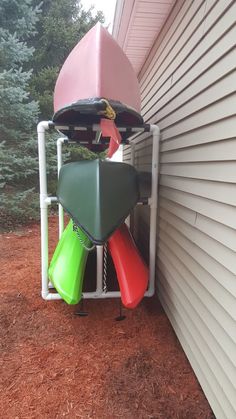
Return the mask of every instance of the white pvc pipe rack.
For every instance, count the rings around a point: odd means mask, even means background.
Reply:
[[[38,141],[39,171],[40,195],[41,238],[41,294],[43,299],[48,300],[57,300],[62,298],[58,293],[50,292],[52,286],[48,278],[48,206],[57,201],[57,197],[48,196],[47,189],[46,154],[46,131],[52,128],[63,131],[71,129],[71,126],[59,126],[50,121],[42,121],[37,125]],[[150,205],[150,224],[149,247],[149,285],[145,295],[147,298],[153,296],[155,292],[155,276],[156,254],[156,237],[157,215],[158,184],[159,162],[159,153],[160,131],[158,126],[154,125],[144,125],[141,127],[128,128],[132,135],[144,132],[151,132],[153,141],[152,150],[152,181],[151,196],[148,201],[148,205]],[[97,258],[96,283],[96,291],[83,293],[83,298],[120,298],[120,291],[103,291],[103,281],[104,275],[103,256],[104,250],[103,246],[96,246]],[[57,141],[57,164],[58,176],[63,163],[62,158],[62,145],[69,140],[65,137],[59,137]],[[59,236],[60,239],[64,229],[64,213],[63,208],[58,202]],[[130,138],[129,142],[131,146],[131,162],[134,166],[135,156],[135,140],[137,136]],[[76,126],[72,128],[76,131],[80,130],[82,131],[87,130],[87,127],[81,126]],[[100,131],[100,127],[97,123],[92,126],[93,131]],[[128,127],[117,127],[122,132],[126,131]]]

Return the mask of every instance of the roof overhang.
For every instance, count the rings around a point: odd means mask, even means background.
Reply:
[[[175,0],[117,0],[113,26],[113,36],[124,51],[132,64],[136,73],[138,75],[148,55],[174,4]]]

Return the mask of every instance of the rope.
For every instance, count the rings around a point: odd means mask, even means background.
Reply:
[[[104,112],[103,110],[102,112],[104,115],[105,116],[109,119],[114,120],[116,117],[116,113],[115,111],[110,104],[108,100],[104,99],[102,99],[100,100],[106,104],[106,108]]]
[[[87,247],[85,243],[86,239],[86,236],[84,240],[80,235],[79,228],[74,222],[73,224],[73,231],[75,231],[79,240],[81,244],[88,252],[92,251],[95,247],[95,245],[92,245],[92,247]]]
[[[104,254],[103,265],[103,292],[106,293],[107,291],[107,243],[105,243],[104,246],[104,251],[103,256]]]

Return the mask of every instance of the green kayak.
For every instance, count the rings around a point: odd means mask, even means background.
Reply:
[[[69,304],[76,304],[80,301],[82,293],[83,279],[88,254],[88,250],[83,246],[91,247],[91,242],[83,232],[78,228],[79,238],[77,232],[73,230],[73,223],[71,219],[61,237],[56,248],[50,264],[48,272],[50,281],[51,281],[62,298],[64,300]]]
[[[76,223],[81,227],[94,244],[103,244],[120,225],[128,215],[139,199],[139,181],[138,174],[134,167],[125,163],[111,162],[97,159],[92,161],[80,161],[66,164],[61,168],[60,173],[57,192],[58,200]]]

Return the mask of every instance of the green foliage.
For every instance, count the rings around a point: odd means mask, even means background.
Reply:
[[[61,67],[64,61],[71,50],[77,43],[96,22],[104,22],[104,17],[102,12],[97,12],[93,18],[92,9],[86,12],[83,9],[80,1],[76,0],[44,0],[42,7],[42,13],[37,25],[37,35],[33,41],[33,45],[36,49],[36,53],[34,59],[38,69],[40,70],[48,66],[51,67]]]
[[[99,158],[103,158],[105,153],[101,153],[99,154],[95,153],[84,147],[75,145],[70,146],[65,149],[69,152],[69,154],[67,158],[67,162],[86,160],[93,160]]]
[[[21,140],[24,138],[25,133],[29,133],[37,118],[38,110],[38,104],[34,101],[29,101],[28,84],[33,70],[23,68],[24,64],[30,59],[34,52],[34,48],[28,46],[26,41],[31,36],[39,14],[39,7],[31,8],[31,0],[2,0],[0,4],[0,102],[0,141],[10,141]]]
[[[6,147],[6,143],[2,142],[0,145],[0,159],[1,163],[0,178],[0,185],[3,189],[7,186],[15,187],[23,185],[28,178],[32,178],[37,172],[37,161],[35,157],[25,154],[24,150],[28,149],[28,142],[21,146],[21,153],[17,152],[19,151],[8,147]]]
[[[49,120],[52,116],[52,112],[53,92],[58,73],[58,67],[47,67],[40,70],[36,72],[32,75],[30,86],[31,91],[31,95],[40,105],[40,120]]]
[[[18,226],[29,223],[30,221],[39,219],[39,198],[38,193],[35,192],[35,188],[32,188],[25,191],[19,191],[16,195],[14,188],[8,188],[1,194],[0,209],[1,220],[0,225],[0,231],[13,229]]]
[[[38,116],[38,106],[37,102],[29,98],[29,81],[32,73],[32,69],[26,69],[25,64],[29,61],[35,49],[27,43],[28,37],[32,36],[39,13],[39,7],[32,7],[31,0],[2,0],[0,6],[0,129],[0,159],[1,167],[0,178],[1,200],[0,212],[1,218],[1,225],[20,219],[29,219],[34,212],[33,205],[29,204],[29,199],[34,193],[30,185],[37,174],[36,142],[32,143],[32,136]],[[35,153],[30,153],[33,147]]]
[[[26,135],[30,134],[34,125],[37,120],[38,112],[38,104],[34,101],[29,101],[29,95],[27,92],[28,84],[31,73],[30,71],[24,72],[21,68],[17,69],[4,70],[0,71],[0,141],[6,141],[14,144],[14,146],[18,148],[22,141],[24,141]],[[1,39],[0,41],[0,50],[1,48]]]
[[[104,18],[102,12],[97,12],[93,18],[92,8],[87,13],[83,10],[79,0],[43,0],[42,4],[39,0],[0,0],[0,163],[1,167],[0,176],[0,191],[1,195],[0,212],[0,228],[17,225],[38,217],[38,163],[36,133],[36,123],[41,119],[49,119],[52,115],[52,100],[55,83],[59,70],[70,51],[91,27],[98,21],[103,22]],[[47,170],[49,181],[49,191],[55,194],[56,184],[56,145],[55,136],[47,140]],[[89,151],[78,150],[71,154],[65,153],[65,159],[95,158]]]

